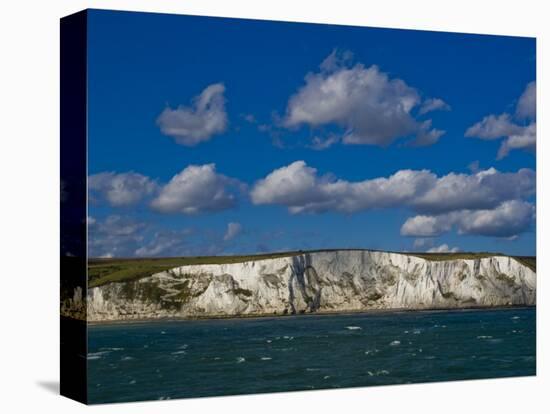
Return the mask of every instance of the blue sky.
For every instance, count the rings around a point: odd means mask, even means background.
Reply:
[[[89,12],[89,120],[90,256],[157,256],[250,253],[295,249],[354,247],[401,251],[451,250],[494,251],[525,255],[535,255],[535,155],[535,39],[476,35],[104,11]]]

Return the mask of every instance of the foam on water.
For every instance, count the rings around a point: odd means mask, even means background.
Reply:
[[[367,371],[367,372],[369,376],[373,376],[388,375],[389,373],[389,371],[385,370],[378,370],[376,371]]]
[[[97,352],[92,352],[87,354],[87,359],[90,360],[96,360],[102,358],[103,355],[106,355],[110,353],[110,351],[99,351]]]

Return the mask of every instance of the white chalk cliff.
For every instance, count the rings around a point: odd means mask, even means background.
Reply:
[[[89,289],[87,297],[88,321],[106,321],[139,319],[269,315],[363,311],[374,309],[420,309],[486,307],[513,305],[536,305],[536,273],[512,257],[498,256],[477,259],[427,260],[413,255],[359,250],[303,253],[295,256],[250,261],[232,264],[192,265],[179,267],[134,281],[107,284]]]

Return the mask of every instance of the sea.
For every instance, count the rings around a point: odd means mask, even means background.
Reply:
[[[536,309],[532,307],[488,310],[416,311],[333,315],[297,315],[282,317],[165,321],[90,325],[88,332],[88,398],[90,403],[104,403],[307,390],[312,390],[460,380],[529,376],[536,375]]]

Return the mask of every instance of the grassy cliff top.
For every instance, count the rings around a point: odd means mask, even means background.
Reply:
[[[368,250],[366,249],[325,249],[327,250],[295,251],[250,255],[220,256],[177,257],[161,258],[91,258],[88,262],[88,287],[97,287],[108,283],[135,280],[160,272],[184,265],[217,264],[242,263],[248,261],[294,256],[306,253],[325,252],[345,250]],[[505,256],[499,253],[482,252],[472,253],[465,252],[451,253],[430,253],[394,252],[400,254],[404,254],[418,257],[428,260],[439,261],[465,259],[477,259],[494,256]],[[517,260],[536,272],[536,257],[528,256],[513,256]]]
[[[107,283],[134,280],[177,267],[187,265],[216,264],[241,263],[248,261],[293,256],[301,253],[299,252],[282,252],[280,253],[233,256],[208,256],[186,257],[152,258],[129,258],[89,259],[88,264],[88,281],[89,287],[96,287]]]

